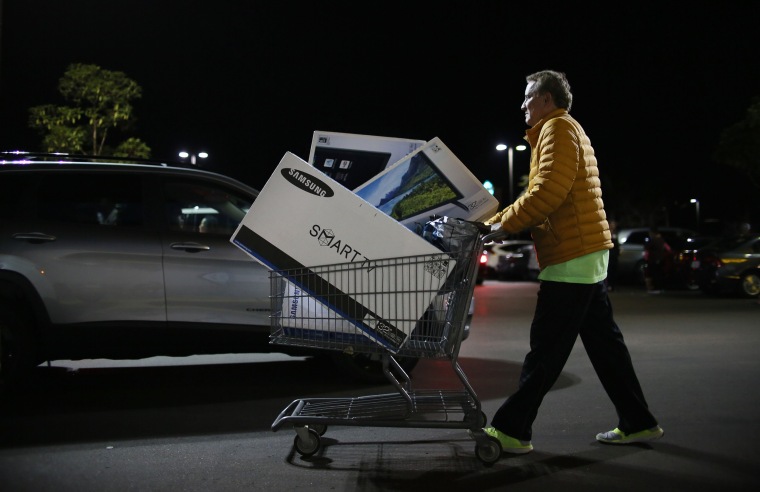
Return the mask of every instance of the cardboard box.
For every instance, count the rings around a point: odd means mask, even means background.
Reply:
[[[422,140],[322,131],[315,131],[313,135],[308,162],[321,171],[344,186],[353,190],[426,143]]]
[[[325,306],[341,316],[374,341],[395,353],[403,345],[454,267],[456,262],[431,244],[335,181],[319,173],[303,160],[287,152],[229,241],[272,270],[283,270],[283,275]],[[390,268],[398,257],[411,257],[425,254],[425,260],[407,265],[401,270]],[[326,265],[347,265],[354,269],[347,273],[339,268],[315,269]]]
[[[436,137],[354,190],[356,194],[412,230],[428,221],[431,214],[474,221],[482,221],[492,216],[498,208],[498,200],[489,193],[482,184],[443,142]]]

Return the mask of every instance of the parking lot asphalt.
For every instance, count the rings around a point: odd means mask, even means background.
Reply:
[[[295,398],[369,395],[393,390],[387,385],[370,386],[340,380],[340,374],[306,359],[249,356],[182,364],[154,362],[149,367],[107,367],[62,361],[49,368],[40,368],[35,388],[19,395],[4,395],[0,407],[0,489],[4,491],[199,490],[455,490],[566,491],[612,490],[727,491],[759,490],[760,478],[760,306],[754,300],[709,297],[693,292],[669,292],[653,297],[632,286],[611,293],[613,305],[650,406],[664,428],[665,436],[654,443],[625,446],[602,445],[594,440],[595,433],[615,427],[616,416],[580,344],[576,346],[558,382],[546,397],[534,425],[533,453],[503,457],[490,468],[476,458],[474,441],[462,429],[423,429],[415,427],[329,426],[316,455],[306,458],[293,451],[294,431],[286,427],[273,433],[270,426],[281,409]],[[534,283],[487,281],[476,289],[476,314],[470,338],[462,344],[459,361],[489,417],[517,384],[536,292]],[[447,360],[423,360],[413,374],[414,387],[442,389],[454,384]]]

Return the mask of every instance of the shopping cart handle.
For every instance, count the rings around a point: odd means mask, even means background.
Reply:
[[[500,229],[499,230],[485,234],[482,239],[484,244],[491,242],[499,242],[505,239],[509,235],[504,231]]]

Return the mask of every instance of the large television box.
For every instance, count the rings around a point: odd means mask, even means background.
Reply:
[[[272,270],[278,270],[290,282],[329,309],[345,317],[336,320],[341,327],[348,321],[365,336],[394,353],[401,348],[454,267],[456,262],[435,246],[374,207],[337,182],[319,173],[307,163],[288,151],[284,156],[229,241]],[[379,267],[394,258],[422,256],[424,261],[414,262],[408,266],[402,278],[391,270]],[[344,275],[338,267],[334,270],[315,267],[347,263],[359,267],[356,274]]]
[[[427,142],[423,140],[323,131],[315,131],[313,135],[308,162],[328,176],[337,181],[347,188],[353,190],[400,160]]]
[[[412,230],[426,223],[432,215],[444,216],[474,221],[481,221],[491,217],[498,209],[498,201],[440,139],[436,137],[375,176],[354,190],[357,195]]]

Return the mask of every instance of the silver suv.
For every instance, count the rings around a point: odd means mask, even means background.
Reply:
[[[91,158],[56,156],[53,163],[50,156],[0,153],[0,374],[7,381],[46,360],[94,358],[141,358],[161,355],[180,356],[195,354],[284,351],[286,347],[269,345],[269,271],[228,241],[259,192],[229,177],[203,170],[146,163],[88,162]],[[348,367],[367,380],[383,374],[377,361],[329,353],[344,368]],[[406,360],[405,367],[411,370],[416,360]],[[326,353],[314,350],[306,355]]]

